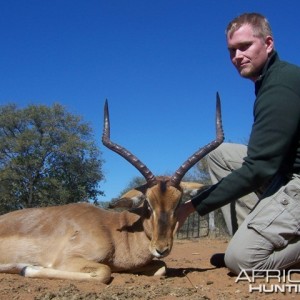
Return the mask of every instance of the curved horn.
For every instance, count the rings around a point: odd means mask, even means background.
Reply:
[[[102,142],[106,147],[115,152],[124,158],[136,168],[144,177],[149,185],[153,185],[156,184],[156,179],[152,172],[148,169],[146,165],[142,163],[139,159],[126,149],[110,140],[110,124],[109,117],[108,102],[106,99],[104,109],[104,125],[103,129]]]
[[[171,184],[171,185],[176,186],[175,187],[179,185],[182,179],[188,170],[210,152],[219,146],[224,140],[224,134],[222,126],[221,113],[221,107],[219,94],[217,92],[216,101],[216,139],[202,148],[201,148],[197,151],[184,162],[173,175],[170,180]]]

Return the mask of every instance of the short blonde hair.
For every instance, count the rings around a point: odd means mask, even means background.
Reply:
[[[233,19],[228,25],[225,32],[227,37],[228,35],[231,37],[233,33],[237,30],[242,26],[246,24],[249,24],[253,29],[254,35],[258,37],[265,38],[268,36],[274,37],[269,23],[267,19],[262,15],[258,13],[245,13]]]

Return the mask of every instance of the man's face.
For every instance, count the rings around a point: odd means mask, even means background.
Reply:
[[[272,51],[274,47],[273,38],[270,36],[264,39],[260,37],[255,36],[251,26],[247,24],[242,26],[231,35],[227,35],[227,43],[230,56],[232,62],[242,77],[248,78],[254,81],[256,81],[260,74],[268,58],[268,56]]]

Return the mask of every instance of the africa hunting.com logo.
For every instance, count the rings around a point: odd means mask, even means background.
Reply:
[[[261,293],[280,293],[284,294],[291,293],[300,293],[300,279],[296,279],[295,276],[296,273],[300,273],[300,269],[282,270],[262,270],[246,269],[242,269],[237,277],[235,281],[237,283],[241,281],[249,281],[249,292],[252,293],[256,292]],[[264,282],[260,282],[263,280],[264,278]]]

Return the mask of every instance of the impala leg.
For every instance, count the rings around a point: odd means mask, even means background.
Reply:
[[[111,278],[111,272],[110,268],[106,265],[95,262],[90,261],[80,258],[75,258],[77,259],[72,259],[62,265],[55,268],[50,268],[35,266],[28,266],[23,270],[23,274],[25,277],[38,278],[66,279],[73,280],[93,280],[98,281],[102,283],[108,283]]]
[[[154,260],[145,266],[139,268],[132,271],[129,272],[143,275],[152,276],[164,276],[166,273],[167,268],[165,262],[160,260]]]
[[[20,274],[22,271],[22,270],[28,266],[28,264],[16,263],[12,263],[10,264],[0,264],[0,273]]]

